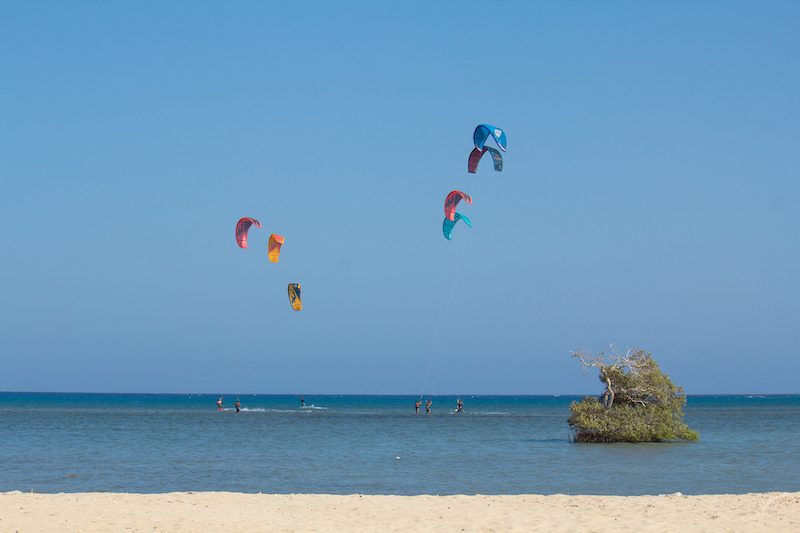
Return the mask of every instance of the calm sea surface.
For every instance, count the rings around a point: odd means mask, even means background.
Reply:
[[[216,395],[0,393],[0,491],[78,492],[97,491],[150,493],[218,490],[253,493],[482,494],[553,493],[631,495],[672,493],[699,494],[800,491],[800,396],[689,396],[684,420],[700,433],[700,442],[643,444],[571,444],[568,404],[579,397],[499,396],[463,397],[466,413],[454,414],[455,397],[435,397],[431,415],[414,416],[413,396],[306,396],[307,408],[301,410],[299,396],[241,395],[242,412],[216,410]],[[236,397],[226,396],[224,406],[232,408]]]

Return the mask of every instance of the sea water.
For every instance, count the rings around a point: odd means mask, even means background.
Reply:
[[[432,413],[415,415],[413,396],[305,396],[306,408],[300,408],[300,396],[240,395],[242,412],[233,410],[234,396],[224,396],[225,411],[217,411],[215,395],[0,393],[0,491],[78,492],[93,491],[156,493],[176,491],[228,491],[254,493],[398,494],[593,494],[610,495],[739,493],[800,490],[800,396],[689,396],[684,421],[700,433],[700,442],[629,444],[583,444],[570,442],[569,403],[579,397],[539,396],[464,396],[465,412],[455,413],[455,396],[433,397]]]

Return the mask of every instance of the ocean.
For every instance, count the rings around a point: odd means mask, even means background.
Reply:
[[[242,413],[232,409],[236,396],[224,396],[225,411],[216,410],[217,396],[198,394],[104,394],[0,393],[0,491],[162,493],[176,491],[225,491],[255,493],[394,494],[593,494],[597,495],[694,494],[731,494],[778,491],[800,491],[800,395],[748,396],[689,396],[684,421],[700,433],[700,442],[631,444],[583,444],[570,442],[569,403],[579,396],[462,396],[466,412],[455,414],[456,396],[433,397],[432,414],[415,416],[413,396],[305,396],[307,407],[300,409],[300,395],[241,395]]]

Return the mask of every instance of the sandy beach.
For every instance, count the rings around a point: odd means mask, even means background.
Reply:
[[[103,493],[47,494],[9,492],[0,494],[0,532],[113,532],[126,531],[171,532],[303,532],[307,531],[348,532],[424,531],[449,532],[539,531],[572,533],[609,531],[666,532],[786,532],[800,530],[800,493],[684,496],[680,495],[621,497],[610,496],[530,495],[496,496],[483,495],[432,496],[302,495],[245,494],[222,492],[169,493],[152,495]]]

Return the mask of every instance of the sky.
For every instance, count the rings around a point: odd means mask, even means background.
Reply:
[[[0,12],[0,391],[286,394],[601,394],[596,372],[583,373],[570,351],[645,348],[687,394],[800,394],[800,156],[800,5],[796,2],[455,2],[78,2],[1,2]],[[502,173],[483,160],[475,174],[466,172],[473,131],[481,123],[503,128],[509,140]],[[442,237],[443,201],[452,189],[470,194],[474,202],[457,206],[473,227],[458,223],[451,242]],[[233,238],[236,221],[248,215],[261,221],[242,250]],[[271,233],[286,237],[278,264],[269,262],[266,246]],[[290,309],[287,284],[301,283],[303,310]]]

